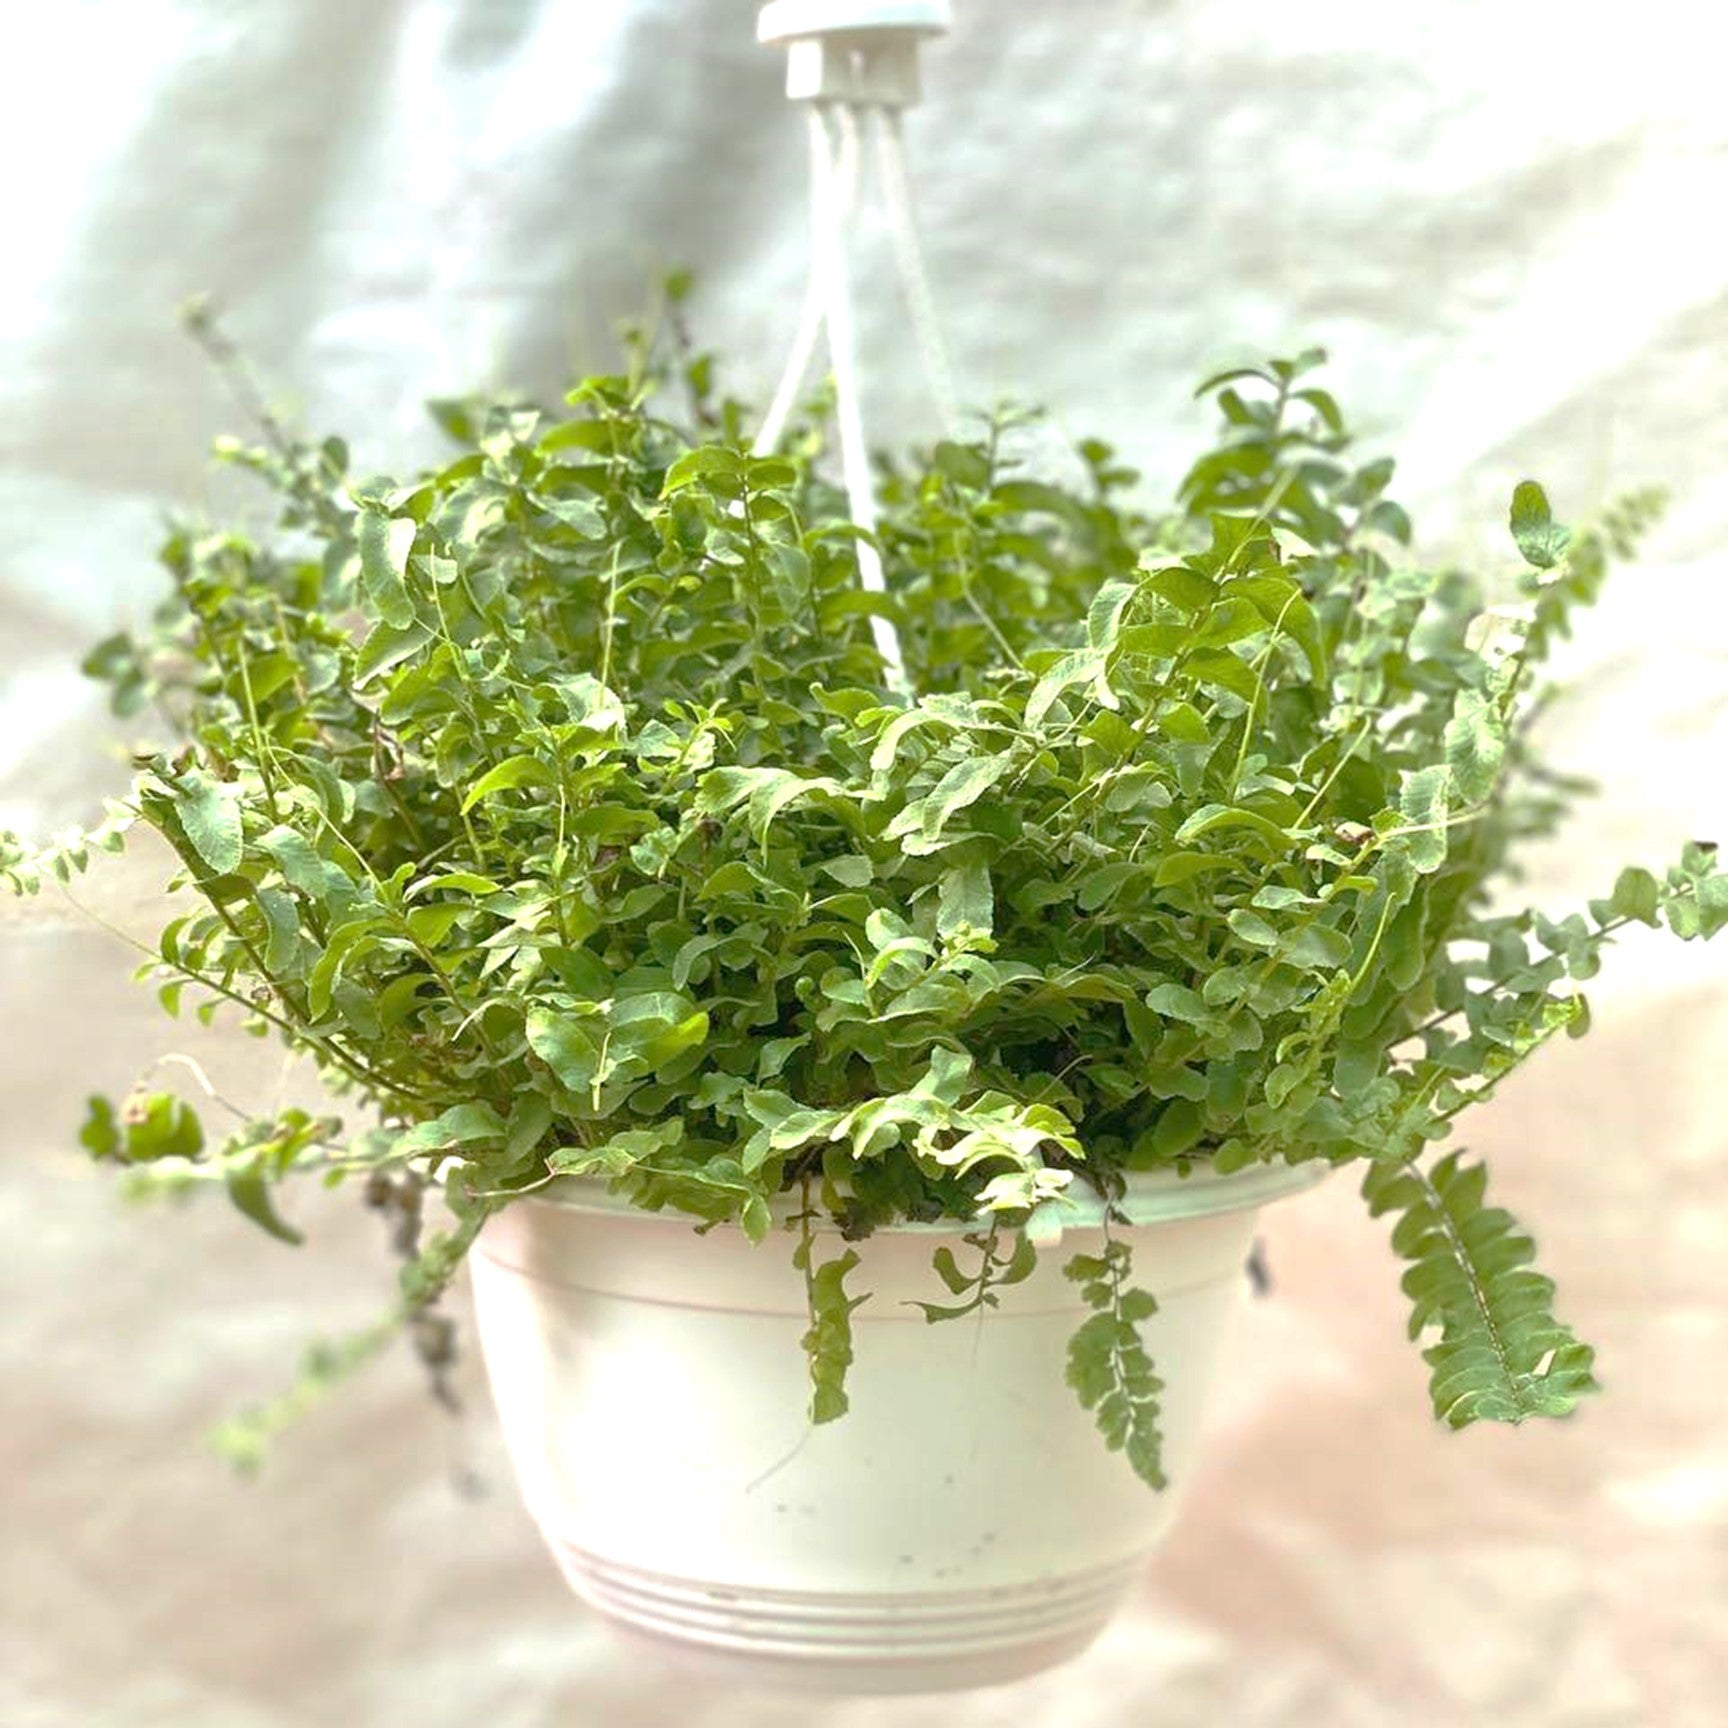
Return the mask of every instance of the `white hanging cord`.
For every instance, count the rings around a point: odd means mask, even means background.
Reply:
[[[875,108],[878,157],[891,240],[900,281],[926,380],[945,434],[952,434],[957,416],[950,361],[936,312],[914,203],[904,147],[900,108],[886,103]]]
[[[864,431],[856,366],[856,346],[846,255],[846,222],[837,197],[835,158],[831,157],[825,139],[815,158],[823,188],[816,201],[820,213],[814,238],[818,248],[818,273],[823,282],[830,363],[834,381],[836,422],[849,514],[854,524],[869,535],[876,531],[877,513]],[[895,626],[884,616],[872,613],[869,625],[891,689],[909,694],[903,651]],[[874,545],[860,537],[855,543],[861,585],[868,593],[886,594],[881,558]],[[857,115],[848,103],[832,104],[842,152],[849,137],[855,151],[858,131]],[[811,103],[825,129],[828,102]]]
[[[786,49],[786,95],[810,108],[813,270],[792,353],[754,447],[761,454],[777,446],[810,365],[819,328],[825,324],[834,383],[837,438],[850,518],[863,535],[874,536],[877,517],[862,416],[846,240],[864,110],[871,106],[897,110],[919,98],[918,57],[922,42],[945,33],[951,24],[949,0],[768,0],[758,15],[758,39]],[[883,167],[889,190],[897,259],[926,372],[945,420],[952,419],[952,398],[916,229],[896,114],[884,119]],[[872,613],[869,621],[888,685],[897,694],[910,695],[902,644],[889,618]],[[860,584],[871,595],[887,594],[881,557],[873,543],[854,541]]]
[[[820,205],[825,193],[823,165],[830,146],[826,126],[813,103],[806,108],[810,153],[812,261],[792,349],[765,417],[752,445],[756,456],[771,456],[779,447],[787,423],[796,408],[810,370],[822,331],[826,295],[815,238],[825,217]],[[840,156],[833,173],[834,194],[840,206],[843,223],[849,220],[856,198],[859,164],[856,130],[850,136],[842,135]]]

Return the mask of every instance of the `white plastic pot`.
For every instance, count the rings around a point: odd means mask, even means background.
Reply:
[[[1167,1493],[1153,1493],[1111,1452],[1063,1380],[1068,1340],[1087,1313],[1061,1266],[1103,1244],[1096,1206],[983,1316],[929,1325],[911,1300],[949,1301],[929,1262],[945,1239],[966,1267],[976,1258],[953,1225],[892,1227],[863,1241],[847,1288],[872,1295],[855,1313],[849,1414],[819,1428],[807,1423],[804,1278],[790,1263],[795,1238],[777,1231],[758,1247],[730,1226],[698,1234],[685,1216],[637,1212],[588,1182],[514,1204],[488,1223],[471,1261],[480,1337],[513,1462],[528,1506],[575,1591],[625,1629],[741,1682],[889,1693],[973,1686],[1013,1679],[1078,1653],[1102,1630],[1165,1528],[1196,1455],[1201,1412],[1227,1316],[1239,1299],[1258,1206],[1317,1181],[1324,1166],[1134,1177],[1126,1205],[1135,1283],[1153,1290],[1160,1308],[1144,1332],[1160,1376]],[[832,1234],[818,1237],[817,1263],[845,1246]]]

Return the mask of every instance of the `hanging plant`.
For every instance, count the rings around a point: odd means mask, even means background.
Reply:
[[[1527,732],[1544,661],[1654,511],[1644,496],[1569,534],[1530,482],[1512,500],[1515,605],[1490,606],[1482,581],[1418,565],[1387,460],[1359,462],[1312,353],[1208,380],[1223,426],[1164,513],[1144,515],[1111,448],[1081,443],[1067,484],[1017,462],[1020,426],[1002,418],[886,473],[878,535],[887,595],[860,591],[852,527],[814,420],[781,458],[748,453],[739,405],[711,396],[711,362],[636,339],[627,373],[583,381],[561,415],[525,405],[441,404],[458,455],[414,479],[351,482],[342,442],[302,443],[266,415],[263,441],[219,447],[279,500],[276,533],[176,526],[161,555],[172,588],[147,628],[104,641],[86,662],[124,715],[155,705],[185,740],[148,758],[101,828],[41,854],[7,837],[0,866],[18,889],[68,875],[142,823],[173,847],[182,910],[144,961],[168,1013],[227,1014],[313,1060],[342,1112],[206,1125],[186,1099],[151,1089],[91,1103],[82,1144],[153,1189],[214,1183],[271,1236],[292,1243],[295,1179],[349,1182],[405,1222],[401,1299],[390,1321],[314,1356],[310,1384],[227,1432],[245,1459],[322,1385],[408,1322],[435,1365],[448,1360],[448,1328],[426,1317],[489,1218],[584,1178],[633,1208],[736,1232],[794,1263],[805,1293],[810,1420],[845,1415],[856,1306],[872,1295],[854,1247],[885,1227],[953,1220],[920,1306],[931,1323],[985,1313],[1027,1276],[1087,1195],[1106,1234],[1059,1263],[1085,1310],[1068,1350],[1071,1389],[1147,1485],[1162,1487],[1159,1363],[1142,1341],[1157,1300],[1111,1210],[1138,1173],[1351,1166],[1392,1236],[1444,1423],[1565,1415],[1593,1385],[1590,1350],[1556,1314],[1524,1229],[1487,1197],[1483,1166],[1435,1147],[1549,1038],[1587,1029],[1581,985],[1630,923],[1704,938],[1728,924],[1728,883],[1704,842],[1658,872],[1634,863],[1563,919],[1505,904],[1516,848],[1553,827],[1568,789],[1534,757]],[[911,693],[886,681],[872,616],[897,628]],[[423,1196],[435,1187],[450,1220],[422,1237]]]

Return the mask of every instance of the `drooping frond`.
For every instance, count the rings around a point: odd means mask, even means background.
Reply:
[[[1120,1240],[1107,1240],[1102,1256],[1075,1255],[1064,1268],[1065,1276],[1080,1286],[1083,1299],[1094,1311],[1070,1339],[1066,1379],[1085,1409],[1091,1411],[1108,1448],[1122,1451],[1138,1477],[1156,1491],[1168,1486],[1162,1463],[1159,1397],[1163,1389],[1138,1328],[1156,1312],[1157,1303],[1149,1291],[1125,1285],[1130,1271],[1130,1249]]]
[[[1392,1235],[1393,1250],[1411,1263],[1401,1283],[1412,1304],[1411,1338],[1438,1328],[1439,1338],[1424,1350],[1435,1414],[1454,1429],[1482,1420],[1518,1423],[1529,1417],[1570,1414],[1580,1397],[1598,1388],[1592,1372],[1594,1352],[1552,1314],[1553,1282],[1531,1266],[1535,1244],[1506,1210],[1485,1203],[1486,1171],[1482,1164],[1463,1165],[1455,1151],[1424,1172],[1414,1161],[1374,1163],[1362,1187],[1372,1214],[1399,1213]]]

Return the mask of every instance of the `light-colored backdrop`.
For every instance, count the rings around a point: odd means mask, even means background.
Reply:
[[[1077,431],[1106,434],[1167,490],[1204,427],[1188,390],[1212,364],[1319,343],[1370,444],[1394,450],[1425,547],[1506,567],[1505,496],[1530,471],[1573,518],[1630,485],[1670,486],[1669,521],[1580,635],[1546,736],[1560,764],[1596,774],[1605,792],[1536,863],[1531,893],[1556,908],[1728,821],[1728,129],[1707,13],[1681,0],[1603,11],[1527,3],[1237,0],[961,0],[910,131],[937,289],[967,400],[1042,399]],[[202,449],[226,418],[218,390],[173,323],[182,296],[211,290],[264,372],[312,426],[346,432],[364,465],[401,466],[432,449],[418,401],[480,384],[552,387],[608,354],[607,331],[669,264],[698,269],[697,330],[726,355],[728,386],[762,397],[792,331],[804,262],[802,138],[744,0],[67,1],[8,20],[5,268],[0,271],[0,826],[76,821],[120,774],[99,705],[71,668],[92,633],[149,603],[162,509],[203,496]],[[1636,941],[1598,983],[1593,1037],[1549,1054],[1471,1129],[1507,1200],[1535,1223],[1572,1319],[1602,1346],[1608,1397],[1567,1427],[1446,1437],[1430,1429],[1389,1254],[1342,1182],[1268,1220],[1278,1296],[1244,1316],[1206,1474],[1130,1615],[1080,1664],[1007,1694],[817,1708],[834,1724],[1578,1724],[1705,1728],[1728,1688],[1728,1133],[1722,1125],[1728,953]],[[460,1425],[425,1405],[408,1364],[391,1361],[294,1437],[260,1486],[236,1488],[196,1443],[235,1402],[271,1391],[307,1336],[368,1318],[387,1280],[370,1221],[308,1199],[314,1244],[292,1255],[215,1210],[139,1217],[70,1148],[78,1105],[186,1037],[125,983],[128,953],[55,897],[0,909],[0,1361],[8,1414],[0,1429],[0,1719],[11,1728],[549,1728],[558,1723],[805,1723],[811,1707],[696,1693],[621,1656],[562,1589],[517,1507],[478,1382]],[[860,286],[871,420],[886,438],[928,429],[878,234],[864,234]],[[272,1053],[219,1035],[199,1045],[225,1083],[270,1096],[285,1083]],[[144,857],[84,890],[123,925],[146,926]]]

